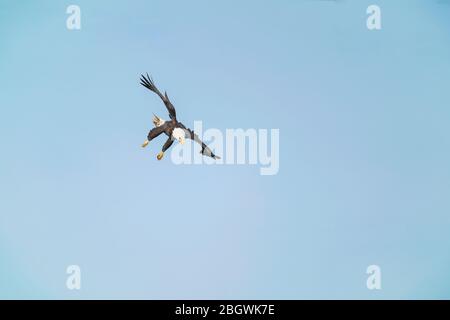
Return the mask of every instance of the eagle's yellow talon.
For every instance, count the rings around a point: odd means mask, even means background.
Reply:
[[[161,152],[158,153],[157,158],[159,160],[161,160],[163,158],[164,154],[165,153],[161,151]]]
[[[149,143],[149,141],[147,140],[142,144],[142,148],[145,148]]]

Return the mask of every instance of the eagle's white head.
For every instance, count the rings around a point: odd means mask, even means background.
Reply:
[[[172,135],[173,139],[175,139],[179,141],[179,143],[184,144],[185,142],[185,131],[183,129],[179,128],[174,128]]]
[[[161,118],[159,117],[154,114],[153,115],[153,120],[152,118],[153,124],[156,126],[154,127],[158,127],[164,124],[166,122]]]

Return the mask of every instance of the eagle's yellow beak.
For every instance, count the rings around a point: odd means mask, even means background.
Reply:
[[[185,142],[185,140],[180,138],[179,141],[179,143],[183,145]]]

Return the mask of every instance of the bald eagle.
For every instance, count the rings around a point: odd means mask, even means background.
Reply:
[[[197,134],[195,134],[193,130],[187,128],[180,122],[176,119],[176,111],[166,92],[163,94],[158,90],[153,81],[147,74],[147,76],[141,75],[141,85],[142,85],[159,96],[164,103],[169,113],[170,120],[166,121],[154,114],[153,120],[154,128],[149,131],[147,138],[142,145],[143,149],[147,146],[151,140],[164,133],[169,137],[163,146],[162,151],[158,153],[157,157],[158,161],[162,159],[167,149],[169,149],[175,140],[179,141],[179,143],[184,144],[186,139],[190,139],[200,144],[201,145],[201,149],[200,153],[206,156],[208,156],[214,159],[221,159],[216,155],[215,155],[207,145],[201,141]]]

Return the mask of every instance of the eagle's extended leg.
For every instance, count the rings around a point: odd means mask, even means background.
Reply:
[[[165,143],[162,148],[162,151],[158,153],[157,158],[159,160],[161,160],[163,157],[165,152],[173,143],[173,141],[171,137],[169,137]]]
[[[160,127],[156,127],[149,131],[147,138],[142,145],[143,149],[144,148],[148,145],[150,141],[160,135],[160,134],[164,132],[165,127],[163,126],[158,126]]]

